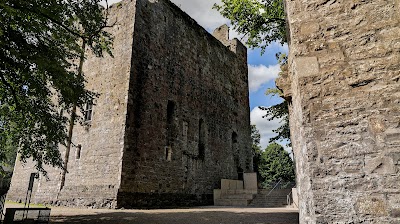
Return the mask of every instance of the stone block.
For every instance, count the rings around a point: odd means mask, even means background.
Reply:
[[[229,183],[229,189],[232,190],[236,190],[237,188],[237,180],[230,180]]]
[[[230,188],[230,180],[226,179],[221,179],[221,190],[229,190]]]
[[[230,45],[229,36],[229,27],[225,24],[217,28],[213,31],[213,36],[226,46],[228,46]]]
[[[364,196],[358,199],[357,198],[356,207],[357,211],[359,214],[376,216],[386,216],[389,214],[388,209],[387,203],[385,199],[384,195],[373,195],[369,196]]]
[[[244,189],[249,190],[257,190],[257,173],[245,173],[243,174],[244,184]]]
[[[375,173],[382,174],[391,174],[396,173],[396,168],[392,158],[384,156],[377,156],[379,157],[369,158],[370,157],[365,158],[365,167],[364,169],[367,174]]]
[[[306,35],[307,36],[316,34],[319,31],[320,27],[317,21],[312,21],[302,24],[300,30],[302,35]]]
[[[244,185],[243,181],[236,181],[236,189],[239,190],[243,190],[244,189]]]
[[[297,75],[299,77],[304,77],[315,76],[319,74],[319,65],[317,57],[298,57],[300,58],[295,58],[293,62],[294,66],[294,71]]]
[[[299,204],[299,200],[297,188],[292,188],[292,195],[293,203],[294,207],[298,208]]]
[[[222,194],[221,189],[214,189],[213,194],[214,206],[216,204],[216,200],[221,199],[221,192]]]

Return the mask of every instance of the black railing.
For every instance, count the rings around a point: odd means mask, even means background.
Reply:
[[[7,208],[6,211],[4,220],[4,224],[28,223],[43,224],[48,224],[50,219],[50,215],[51,209],[49,208]]]
[[[5,204],[6,194],[4,194],[0,196],[0,222],[1,224],[4,217],[4,208]]]

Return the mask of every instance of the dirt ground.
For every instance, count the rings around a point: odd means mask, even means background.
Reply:
[[[51,223],[82,224],[96,223],[97,224],[299,224],[299,219],[298,210],[287,208],[235,208],[213,207],[202,207],[187,209],[174,209],[152,210],[116,210],[94,209],[84,209],[57,207],[53,207],[51,211]],[[6,207],[20,207],[15,204],[7,204]]]

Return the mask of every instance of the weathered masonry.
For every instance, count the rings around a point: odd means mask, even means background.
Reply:
[[[290,50],[287,76],[281,78],[277,83],[284,91],[286,98],[291,101],[290,114],[291,130],[297,168],[297,180],[300,199],[300,223],[399,223],[400,217],[400,36],[400,0],[351,1],[285,0],[290,34]]]
[[[110,30],[115,36],[113,53],[115,58],[98,58],[89,56],[84,66],[88,88],[101,94],[92,107],[87,107],[86,126],[75,126],[73,140],[75,147],[71,150],[65,184],[61,188],[61,170],[47,168],[49,180],[42,177],[38,180],[33,192],[33,201],[36,202],[75,206],[108,207],[161,207],[187,205],[202,205],[212,203],[213,189],[218,188],[221,179],[237,179],[243,173],[252,169],[247,70],[247,49],[237,40],[228,41],[227,27],[223,26],[215,32],[216,39],[176,6],[167,0],[125,0],[111,7],[111,23],[118,22]],[[17,163],[8,197],[12,200],[24,200],[30,173],[34,170],[31,164]]]

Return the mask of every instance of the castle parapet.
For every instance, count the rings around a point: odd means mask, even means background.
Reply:
[[[229,27],[225,24],[219,27],[214,30],[212,35],[217,39],[223,44],[227,47],[239,57],[244,57],[247,61],[247,49],[241,41],[236,38],[235,38],[232,40],[229,39]]]

